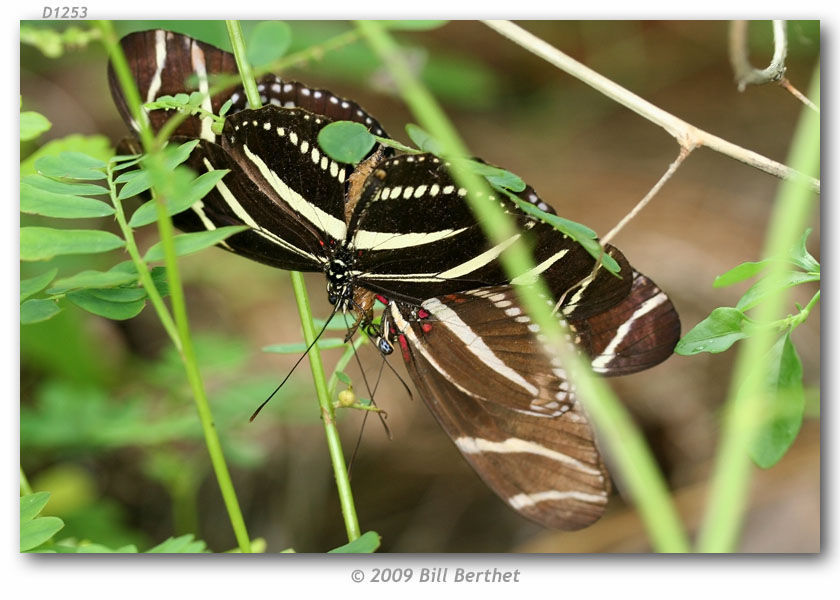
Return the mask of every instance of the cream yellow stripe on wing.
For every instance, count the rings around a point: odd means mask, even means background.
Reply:
[[[606,494],[602,495],[589,494],[584,492],[576,491],[549,490],[530,494],[518,494],[507,499],[508,503],[515,509],[519,510],[526,507],[535,505],[540,502],[555,500],[561,500],[574,499],[590,503],[605,504],[607,500]]]
[[[502,441],[493,441],[480,438],[460,437],[454,440],[459,449],[466,454],[475,454],[483,452],[510,453],[525,453],[539,455],[567,465],[581,472],[599,476],[603,476],[600,471],[585,464],[574,458],[560,452],[545,447],[534,442],[517,438],[508,438]]]
[[[462,342],[463,346],[476,356],[481,362],[493,371],[504,377],[515,385],[523,389],[530,395],[535,396],[539,395],[539,389],[524,378],[515,370],[511,368],[499,358],[485,342],[449,307],[436,298],[432,298],[422,303],[422,307],[430,312],[438,322],[438,326],[444,326],[448,329]]]
[[[542,262],[532,269],[512,279],[511,283],[515,285],[532,283],[536,281],[538,275],[544,272],[556,262],[564,257],[568,253],[568,249],[563,249]]]
[[[208,77],[204,53],[199,46],[197,42],[193,42],[191,49],[191,56],[192,66],[198,78],[199,90],[204,96],[202,103],[202,108],[211,114],[213,112],[211,100],[209,93]],[[201,130],[200,137],[209,141],[215,142],[216,137],[211,128],[212,124],[212,120],[208,118],[201,118]]]
[[[595,372],[603,371],[615,357],[614,352],[629,333],[635,321],[641,317],[662,304],[667,301],[666,293],[660,292],[643,303],[616,331],[615,335],[604,350],[592,362],[592,367]]]
[[[297,213],[319,229],[323,229],[333,238],[340,241],[345,239],[347,230],[345,222],[324,211],[305,199],[299,194],[293,190],[258,156],[250,151],[247,145],[243,145],[243,149],[247,157],[258,169],[266,181],[283,200]]]
[[[155,31],[155,51],[156,69],[150,82],[146,97],[145,102],[149,103],[155,100],[162,84],[162,71],[165,65],[167,56],[166,47],[166,32],[162,30]]]
[[[471,273],[488,264],[498,257],[501,253],[517,241],[522,235],[518,233],[513,236],[491,248],[479,255],[446,271],[439,273],[439,277],[446,279],[455,279]]]
[[[228,206],[239,219],[254,230],[254,232],[260,235],[271,242],[299,255],[321,263],[325,262],[324,258],[312,254],[294,246],[275,234],[262,228],[248,213],[239,202],[234,195],[221,179],[215,186]],[[213,166],[206,157],[203,161],[208,170],[214,170]]]
[[[358,250],[388,250],[419,246],[435,242],[455,236],[467,230],[468,226],[460,229],[446,229],[433,232],[421,233],[377,232],[376,231],[358,230],[353,237],[353,247]]]

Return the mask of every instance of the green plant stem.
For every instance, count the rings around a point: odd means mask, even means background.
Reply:
[[[127,223],[121,201],[119,200],[116,188],[113,184],[113,164],[109,162],[107,168],[107,173],[111,202],[115,209],[115,217],[123,235],[126,245],[126,249],[138,273],[140,281],[144,288],[165,330],[178,351],[181,352],[181,341],[175,324],[170,313],[157,289],[152,278],[147,264],[143,261],[135,240],[132,229]]]
[[[542,280],[533,285],[517,286],[517,293],[526,311],[539,326],[557,352],[578,391],[578,395],[617,466],[630,494],[636,503],[654,548],[663,552],[683,552],[689,549],[688,540],[663,478],[644,439],[609,387],[592,373],[591,368],[565,340],[563,328],[542,298],[550,297]],[[404,60],[400,49],[389,34],[375,21],[358,21],[357,26],[370,46],[388,67],[400,90],[402,97],[422,126],[441,142],[448,157],[464,157],[470,155],[457,133],[429,92],[413,75]],[[451,159],[454,178],[472,192],[466,196],[474,212],[481,215],[480,223],[493,243],[499,243],[517,234],[515,227],[496,203],[483,201],[489,191],[485,182],[465,168],[462,161]],[[533,258],[523,243],[515,243],[499,257],[507,273],[512,276],[529,270],[533,265]]]
[[[27,495],[34,493],[23,470],[20,466],[20,496]]]
[[[155,193],[154,198],[157,207],[160,238],[164,249],[171,303],[176,327],[181,344],[180,353],[187,377],[196,405],[210,458],[239,548],[243,552],[250,552],[250,540],[226,462],[197,364],[189,328],[183,290],[177,265],[177,259],[174,246],[174,230],[171,219],[167,213],[162,197]],[[154,182],[166,182],[169,176],[158,154],[153,134],[141,106],[140,97],[131,75],[127,62],[109,21],[98,21],[105,45],[133,116],[140,125],[140,139],[148,155],[147,166]]]
[[[253,72],[247,58],[244,37],[238,20],[225,20],[235,59],[239,73],[239,77],[244,87],[245,92],[250,108],[254,109],[262,107],[259,93],[257,89]]]
[[[331,402],[320,352],[314,344],[309,353],[309,360],[321,413],[322,420],[337,487],[342,514],[344,520],[348,541],[353,541],[361,535],[348,473],[339,434],[335,422],[335,413]],[[302,274],[297,272],[290,273],[306,344],[312,344],[317,334],[312,321],[312,316],[308,296]]]
[[[724,411],[724,419],[709,491],[708,504],[698,538],[697,549],[702,552],[731,552],[737,549],[737,542],[748,503],[752,468],[748,453],[759,419],[768,367],[765,358],[777,335],[771,328],[760,328],[742,343],[738,353]],[[782,181],[770,221],[763,253],[765,257],[782,256],[799,238],[813,210],[814,198],[806,178],[801,177]],[[803,110],[794,136],[788,163],[800,172],[812,176],[818,176],[820,151],[820,115],[810,110]],[[785,289],[772,295],[755,308],[755,321],[771,322],[784,313],[789,291]],[[766,276],[769,288],[773,290],[773,282],[781,282],[786,268],[782,261],[771,261]],[[809,97],[820,98],[819,67],[814,76]]]
[[[335,422],[335,417],[326,380],[320,349],[314,343],[317,333],[314,326],[308,295],[302,273],[290,271],[290,276],[306,344],[311,346],[308,355],[326,437],[329,454],[333,468],[344,522],[349,542],[360,537],[360,529],[348,473],[339,434]],[[227,21],[228,30],[245,92],[251,108],[259,108],[261,103],[257,87],[246,58],[245,44],[238,21]]]
[[[819,289],[805,307],[800,309],[798,313],[784,320],[786,327],[790,329],[791,331],[806,321],[811,311],[820,300],[820,291]]]

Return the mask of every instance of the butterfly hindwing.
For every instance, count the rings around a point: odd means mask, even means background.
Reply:
[[[436,419],[486,484],[511,507],[545,527],[571,530],[584,527],[598,519],[606,506],[609,481],[587,420],[564,378],[543,351],[536,349],[542,345],[525,322],[502,318],[503,309],[487,310],[487,304],[507,302],[499,296],[512,292],[510,287],[488,288],[489,296],[480,297],[458,294],[453,296],[466,301],[457,304],[454,297],[444,300],[458,318],[439,310],[413,322],[406,307],[392,303],[389,310],[399,333],[395,336],[417,389]],[[498,335],[488,335],[488,330],[499,326]],[[551,399],[540,404],[531,397]],[[477,311],[491,313],[481,319]]]

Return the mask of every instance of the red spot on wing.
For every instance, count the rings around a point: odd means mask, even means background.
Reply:
[[[431,315],[430,314],[427,310],[420,308],[417,313],[418,318],[423,319],[427,318]]]
[[[407,341],[404,334],[400,334],[398,337],[399,342],[405,362],[410,362],[411,358],[408,346]]]
[[[432,330],[432,324],[428,323],[424,323],[420,325],[423,331],[423,332],[428,333]]]

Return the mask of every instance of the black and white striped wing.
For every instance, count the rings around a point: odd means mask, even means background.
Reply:
[[[249,229],[228,238],[218,246],[248,258],[276,268],[301,271],[320,271],[328,259],[326,249],[321,245],[322,232],[300,216],[299,211],[310,212],[308,205],[301,206],[298,196],[292,196],[292,186],[283,197],[261,179],[253,179],[247,165],[243,166],[218,144],[202,140],[190,155],[187,165],[198,173],[223,169],[231,170],[212,190],[187,210],[173,216],[173,221],[178,228],[187,232],[210,230],[231,225],[246,225]],[[333,199],[340,190],[332,190]]]
[[[162,30],[150,30],[128,34],[120,42],[143,103],[151,102],[162,96],[195,91],[209,91],[214,85],[213,76],[238,73],[234,55],[215,47],[182,34]],[[274,75],[266,75],[257,82],[262,104],[288,108],[298,108],[336,120],[352,120],[366,125],[374,134],[387,137],[380,123],[355,102],[338,96],[327,90],[313,89],[299,82],[282,79]],[[213,95],[201,107],[216,115],[227,100],[232,101],[228,115],[247,108],[247,101],[242,87],[238,85]],[[186,119],[175,131],[173,135],[217,141],[217,136],[210,130],[211,120],[193,116]],[[112,68],[109,64],[109,81],[113,98],[121,115],[134,131],[138,130]],[[173,115],[172,111],[156,110],[149,113],[150,124],[155,132]]]
[[[681,327],[678,315],[671,301],[648,277],[634,271],[633,284],[630,293],[619,303],[608,310],[584,319],[570,320],[569,325],[577,342],[591,358],[594,371],[606,376],[618,376],[639,372],[660,363],[670,356],[680,336]]]
[[[419,318],[404,306],[393,302],[389,308],[397,333],[394,337],[400,348],[415,386],[436,419],[483,481],[506,503],[526,517],[545,527],[568,530],[583,528],[600,518],[606,506],[610,480],[598,452],[593,433],[561,367],[546,356],[529,320],[519,311],[509,286],[484,289],[488,295],[458,294],[425,302]]]
[[[518,233],[498,244],[491,243],[484,234],[479,220],[473,213],[466,199],[467,190],[458,186],[451,175],[447,164],[432,154],[396,157],[381,162],[367,179],[350,221],[351,247],[358,255],[355,276],[358,284],[396,299],[417,303],[428,297],[509,282],[497,258],[520,238],[532,245],[536,266],[533,272],[518,274],[524,278],[542,273],[556,273],[555,280],[567,289],[580,283],[594,267],[595,261],[581,246],[552,227],[522,212],[508,197],[494,191],[483,200],[500,204],[516,221]],[[613,278],[615,287],[620,289],[612,303],[626,295],[630,283]],[[529,187],[521,196],[531,202],[541,203]]]
[[[143,103],[151,102],[162,96],[195,91],[209,91],[211,84],[210,79],[212,75],[237,73],[234,56],[210,45],[181,34],[163,30],[151,30],[129,34],[122,38],[120,42]],[[210,129],[211,121],[194,116],[186,119],[175,131],[174,135],[213,141],[217,138]],[[108,75],[112,96],[122,118],[136,133],[140,127],[134,120],[112,66],[109,64]],[[231,95],[228,90],[206,99],[201,107],[215,115]],[[158,131],[173,115],[172,111],[156,110],[148,113],[150,124],[154,131]]]
[[[398,344],[418,392],[457,447],[486,483],[515,510],[548,528],[579,529],[596,520],[604,510],[609,484],[591,429],[560,362],[545,347],[538,326],[525,314],[511,286],[497,286],[425,300],[419,309],[395,302],[387,309],[394,325],[392,337]],[[573,343],[592,359],[593,370],[607,376],[627,374],[649,368],[668,358],[679,338],[679,321],[671,301],[646,276],[633,272],[632,293],[604,313],[568,322]]]
[[[226,119],[221,145],[202,140],[193,152],[187,164],[200,173],[215,169],[231,170],[207,195],[188,210],[174,217],[175,224],[186,232],[232,225],[247,225],[249,230],[230,237],[220,246],[252,259],[281,269],[320,272],[328,262],[331,251],[344,241],[346,234],[344,201],[347,175],[353,171],[352,165],[336,162],[320,152],[317,142],[318,133],[330,120],[301,109],[283,109],[268,105],[260,109],[240,111]]]

